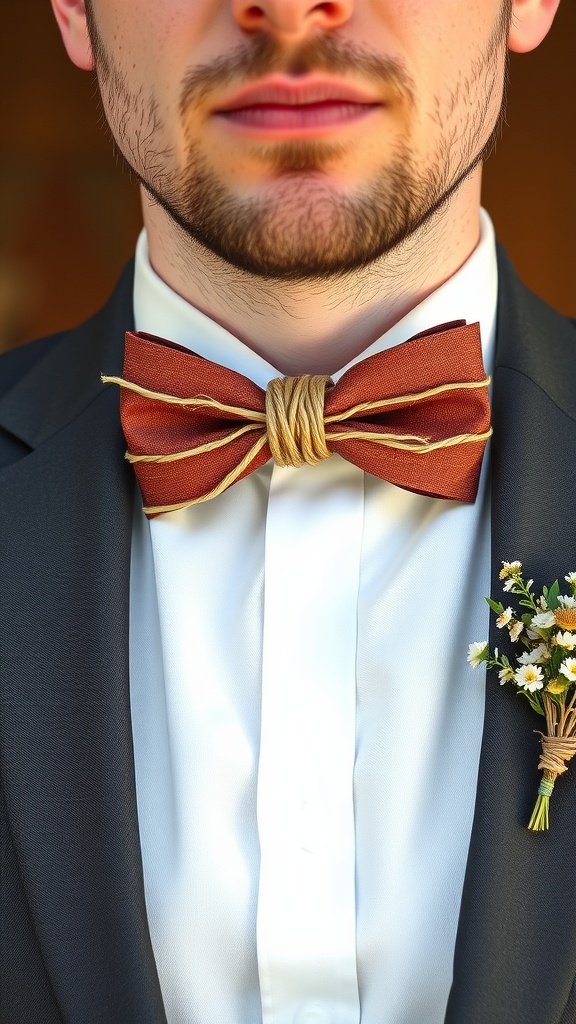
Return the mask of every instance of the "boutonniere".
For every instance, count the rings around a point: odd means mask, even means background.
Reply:
[[[539,596],[534,593],[532,580],[525,581],[521,561],[504,562],[500,574],[505,592],[516,595],[519,611],[487,597],[488,604],[497,617],[496,624],[499,629],[506,629],[512,643],[523,647],[524,651],[511,660],[496,649],[491,653],[488,642],[472,643],[469,648],[468,659],[473,668],[484,662],[488,668],[498,668],[501,685],[509,683],[517,687],[518,694],[526,698],[535,712],[546,720],[546,731],[540,733],[542,749],[538,768],[543,772],[537,798],[528,828],[537,831],[549,829],[549,802],[557,777],[566,771],[571,758],[576,754],[576,571],[563,577],[569,586],[570,594],[561,594],[558,579],[549,587],[544,587]]]

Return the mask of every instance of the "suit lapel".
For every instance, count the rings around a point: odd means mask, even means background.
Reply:
[[[123,459],[124,445],[118,423],[117,394],[100,384],[100,372],[120,373],[124,330],[131,325],[131,274],[127,275],[109,306],[89,324],[63,337],[44,361],[0,405],[0,422],[34,450],[0,474],[3,531],[0,540],[2,627],[0,654],[2,669],[2,767],[9,815],[27,896],[54,991],[64,1019],[94,1024],[101,1021],[161,1024],[165,1019],[147,927],[137,820],[128,685],[128,614],[132,476]]]
[[[576,867],[573,854],[576,817],[576,781],[573,768],[554,790],[549,833],[530,833],[526,827],[538,787],[539,719],[510,687],[500,688],[496,673],[488,673],[485,722],[474,822],[455,954],[454,977],[446,1024],[488,1024],[558,1024],[574,983],[576,956]],[[573,329],[521,286],[505,257],[500,252],[499,279],[498,343],[494,378],[492,468],[492,594],[500,597],[502,585],[498,575],[502,560],[520,559],[538,587],[576,568],[576,538],[572,519],[575,500],[576,409],[572,391],[576,373],[576,348]],[[490,647],[503,644],[492,618]]]

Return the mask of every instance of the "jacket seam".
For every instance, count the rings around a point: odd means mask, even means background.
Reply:
[[[494,376],[497,370],[506,370],[521,376],[527,380],[543,394],[555,407],[555,408],[573,423],[576,423],[576,413],[572,414],[556,401],[556,400],[548,391],[531,376],[522,370],[515,367],[504,364],[498,364],[494,369]]]

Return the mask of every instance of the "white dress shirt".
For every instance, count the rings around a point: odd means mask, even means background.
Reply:
[[[150,932],[169,1024],[442,1024],[452,977],[452,960],[475,796],[483,713],[483,679],[466,665],[467,646],[486,634],[489,584],[489,499],[486,460],[477,501],[473,506],[413,494],[388,484],[334,456],[315,467],[281,468],[268,464],[209,502],[147,521],[138,507],[134,519],[131,590],[131,692],[139,821]],[[136,328],[168,338],[251,378],[264,389],[277,370],[170,290],[151,269],[144,233],[138,241],[134,298]],[[482,212],[480,244],[459,272],[363,353],[364,358],[439,323],[460,319],[480,321],[486,369],[492,366],[497,288],[494,234],[489,217]]]

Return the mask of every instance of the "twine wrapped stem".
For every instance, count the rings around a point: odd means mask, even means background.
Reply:
[[[576,754],[576,691],[568,704],[555,702],[548,694],[544,693],[543,698],[548,734],[541,734],[542,750],[538,766],[543,773],[535,806],[527,828],[536,831],[543,831],[549,829],[549,803],[557,777],[567,771],[569,762]]]

